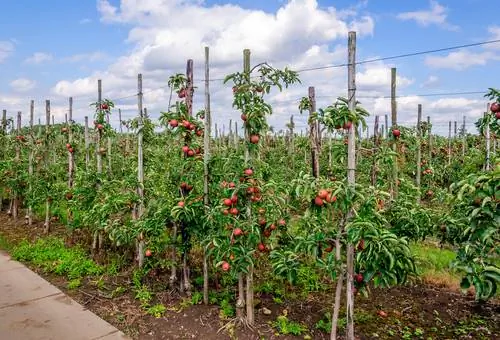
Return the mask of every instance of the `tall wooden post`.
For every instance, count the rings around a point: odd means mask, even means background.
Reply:
[[[396,91],[396,87],[397,75],[396,68],[391,68],[391,116],[392,130],[397,126],[397,110]],[[393,163],[393,174],[394,178],[392,184],[393,185],[392,196],[393,199],[397,199],[398,195],[398,189],[399,184],[398,175],[398,158],[397,153],[398,147],[397,149],[398,144],[396,138],[393,143],[393,150],[396,154],[395,159]]]
[[[316,121],[311,119],[311,118],[316,111],[315,87],[308,87],[308,94],[310,105],[309,116],[310,124],[309,122],[310,128],[310,132],[309,132],[311,148],[311,157],[312,173],[315,178],[319,178],[319,161],[318,138],[318,125]]]
[[[34,169],[33,165],[34,157],[34,144],[35,146],[34,140],[31,140],[31,145],[29,153],[28,165],[29,181],[29,192],[32,196],[32,184],[31,184],[33,177]],[[31,100],[30,105],[30,118],[29,123],[30,129],[30,133],[34,133],[33,129],[34,123],[34,100]],[[32,226],[32,205],[30,204],[27,209],[26,220],[28,226]]]
[[[144,175],[143,152],[143,134],[142,130],[143,124],[143,102],[142,79],[142,74],[138,74],[138,118],[139,122],[138,137],[138,184],[137,192],[139,197],[139,202],[137,205],[137,217],[139,220],[142,216],[144,211]],[[138,264],[141,269],[144,264],[144,243],[143,234],[139,235],[138,254]]]
[[[348,340],[354,340],[354,301],[353,290],[354,260],[354,247],[352,243],[348,243],[347,248],[347,281],[346,292],[347,298],[346,309],[347,323],[346,332]],[[356,107],[356,82],[355,78],[356,72],[356,32],[349,32],[348,37],[348,97],[349,101],[348,104],[349,110],[354,114]],[[348,183],[353,189],[355,184],[356,159],[355,140],[355,126],[353,123],[349,129],[348,145],[347,176]],[[348,217],[351,217],[352,213],[351,211]]]
[[[204,133],[204,186],[203,190],[204,194],[204,205],[208,211],[210,203],[209,198],[209,175],[210,151],[211,121],[210,96],[210,90],[209,86],[210,84],[209,61],[209,47],[205,47],[205,110]],[[208,306],[209,300],[209,285],[208,262],[208,258],[206,250],[204,251],[203,266],[203,278],[204,276],[203,294],[204,304]],[[237,131],[236,129],[235,141],[237,137]]]
[[[46,133],[45,142],[46,153],[45,156],[45,165],[47,171],[49,167],[49,151],[50,143],[49,139],[50,133],[50,125],[51,113],[50,100],[46,100],[46,126],[45,135]],[[51,197],[46,197],[45,218],[44,231],[47,235],[50,231],[50,209]]]
[[[422,117],[422,105],[418,103],[417,124],[417,139],[418,137],[417,146],[417,158],[416,181],[416,185],[418,190],[417,203],[418,204],[420,203],[421,197],[420,188],[421,190],[421,161],[422,163],[421,156],[421,149],[422,141],[421,143],[422,135],[421,123]]]

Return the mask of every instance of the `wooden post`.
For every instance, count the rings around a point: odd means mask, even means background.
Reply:
[[[96,143],[96,148],[97,168],[97,173],[100,174],[102,173],[102,155],[100,151],[102,134],[102,130],[98,130]],[[101,111],[102,97],[102,81],[100,78],[98,81],[98,110]]]
[[[457,136],[457,121],[454,121],[454,132],[453,139],[455,140]]]
[[[119,126],[120,136],[123,132],[122,117],[121,109],[118,109],[119,122]]]
[[[84,131],[85,151],[85,163],[86,169],[88,172],[90,163],[90,158],[89,143],[90,145],[89,138],[89,127],[88,116],[85,116],[84,119],[85,124],[84,127]]]
[[[397,78],[396,74],[397,74],[396,68],[391,68],[391,118],[392,130],[396,128],[397,124],[397,112],[396,91],[396,84]],[[395,159],[393,163],[393,176],[394,176],[392,184],[393,188],[392,193],[392,198],[397,200],[398,194],[398,186],[399,182],[398,177],[398,158],[397,153],[398,147],[397,139],[395,139],[393,143],[393,150],[396,154]]]
[[[485,171],[487,171],[491,170],[490,163],[491,152],[490,150],[491,146],[490,133],[490,124],[487,124],[486,127],[485,135],[486,141],[486,154]],[[488,102],[486,111],[484,117],[486,118],[490,109],[490,102],[489,104]]]
[[[33,177],[34,169],[33,165],[34,155],[34,147],[35,143],[34,138],[31,141],[31,145],[29,153],[28,163],[29,183],[29,192],[32,196],[32,184],[31,184]],[[30,133],[33,134],[34,118],[34,100],[31,100],[30,105],[30,118],[29,123],[30,129]],[[32,226],[32,207],[30,203],[27,210],[26,221],[28,226]]]
[[[210,151],[211,121],[210,98],[210,91],[209,86],[210,82],[209,63],[209,47],[205,47],[205,110],[204,133],[204,190],[203,188],[204,196],[204,201],[205,207],[208,211],[210,203],[209,198],[209,173]],[[206,249],[204,249],[203,268],[204,285],[203,286],[203,294],[204,304],[208,306],[209,300],[209,284],[208,261],[208,257]],[[235,141],[237,137],[237,132],[235,135]]]
[[[311,146],[311,156],[312,174],[315,178],[319,178],[319,161],[318,138],[318,125],[316,121],[311,119],[311,118],[316,111],[315,88],[311,86],[308,89],[308,94],[310,105],[309,116],[310,124],[309,122],[310,128],[309,134]]]
[[[2,135],[4,135],[4,137],[7,133],[6,129],[7,123],[7,112],[6,110],[2,110],[1,129]],[[1,192],[0,195],[0,211],[3,211],[3,196]],[[3,157],[2,158],[3,160]]]
[[[45,142],[46,153],[45,160],[45,166],[48,171],[49,165],[49,149],[50,143],[49,139],[50,131],[50,123],[51,113],[50,104],[50,100],[46,100],[46,126],[45,135],[46,133]],[[48,197],[46,198],[45,217],[44,231],[47,235],[50,231],[50,204],[51,199],[52,198]]]
[[[389,115],[385,114],[385,125],[384,123],[385,128],[384,132],[386,140],[387,139],[389,135],[388,134],[388,126],[389,128],[388,121],[388,116]]]
[[[72,194],[74,180],[75,164],[74,157],[73,134],[72,130],[73,126],[73,98],[70,96],[68,105],[69,104],[68,119],[67,123],[68,123],[67,129],[68,133],[68,142],[72,151],[68,150],[68,189],[70,194]],[[72,212],[70,208],[68,208],[68,227],[72,220]]]
[[[427,116],[427,120],[428,144],[428,162],[429,166],[431,165],[432,157],[432,132],[431,121],[430,116]]]
[[[375,116],[374,127],[374,152],[372,168],[371,177],[371,182],[372,186],[376,186],[377,178],[377,165],[376,156],[375,154],[378,150],[380,138],[379,133],[379,115]]]
[[[417,124],[417,158],[416,181],[416,185],[418,190],[417,203],[418,204],[420,204],[421,196],[420,190],[421,188],[421,161],[422,163],[421,156],[421,145],[422,131],[421,127],[422,111],[422,105],[418,103]]]
[[[189,116],[192,116],[193,98],[194,89],[193,86],[193,61],[194,60],[190,59],[187,62],[186,73],[187,79],[186,100],[187,112]]]
[[[346,316],[347,318],[346,333],[348,340],[354,340],[354,298],[353,294],[354,256],[354,247],[352,243],[348,243],[347,248],[347,278],[346,293],[347,297],[346,306]],[[348,107],[352,114],[356,109],[356,32],[351,31],[348,35],[348,100],[349,98]],[[355,180],[356,162],[356,156],[355,141],[356,143],[355,127],[352,123],[348,133],[348,149],[347,172],[347,178],[348,184],[354,190],[356,179]],[[348,214],[347,218],[352,218],[352,210]]]
[[[246,277],[246,320],[249,325],[253,325],[254,321],[254,295],[253,280],[254,270],[253,265],[249,265],[248,271]],[[243,66],[245,75],[248,75],[248,80],[250,76],[250,71],[251,66],[250,59],[251,53],[249,49],[245,49],[243,52],[244,58]],[[245,149],[245,163],[248,167],[250,160],[250,155],[248,145]],[[245,125],[245,142],[248,142],[249,136],[249,130],[246,123]],[[251,208],[249,203],[247,206],[247,217],[250,221],[251,215]]]
[[[139,198],[139,202],[137,205],[137,218],[140,219],[143,214],[144,210],[144,176],[143,153],[143,135],[142,131],[143,121],[143,101],[142,78],[142,74],[138,74],[138,116],[139,120],[138,137],[138,186],[137,191]],[[139,235],[138,254],[138,264],[141,269],[144,264],[144,241],[142,233]]]
[[[17,219],[19,210],[20,197],[20,193],[19,193],[15,190],[13,191],[12,212],[11,210],[13,219]],[[17,112],[17,121],[16,128],[17,136],[21,136],[21,125],[22,123],[21,118],[22,114],[19,110],[19,112]],[[21,160],[21,148],[19,144],[20,142],[19,140],[16,144],[15,153],[16,151],[15,162],[20,164]],[[21,174],[17,173],[15,174],[18,176]]]
[[[449,121],[449,126],[448,143],[448,165],[452,164],[451,163],[451,141],[452,127],[452,123],[453,122]]]
[[[466,145],[467,141],[466,130],[466,118],[464,114],[463,118],[462,131],[462,159],[463,161],[465,157]]]

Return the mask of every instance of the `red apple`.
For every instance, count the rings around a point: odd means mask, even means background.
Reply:
[[[145,256],[148,257],[150,257],[152,255],[152,251],[149,249],[148,248],[145,252]]]
[[[343,125],[343,129],[347,130],[351,128],[352,124],[353,123],[349,121]]]
[[[236,186],[234,182],[229,182],[228,186],[230,187],[228,188],[235,188],[235,186]]]
[[[231,199],[227,198],[223,200],[223,202],[225,206],[229,206],[228,207],[232,205],[232,203]]]
[[[259,243],[258,246],[258,250],[262,252],[264,252],[266,250],[266,246],[262,243]]]
[[[322,197],[316,196],[314,200],[315,205],[319,206],[323,206],[324,203],[322,199],[320,198]]]
[[[400,130],[396,129],[395,128],[392,132],[393,136],[397,138],[400,137],[401,133]]]
[[[187,153],[189,151],[189,147],[185,145],[185,146],[182,147],[182,151],[185,153]]]
[[[230,200],[232,203],[232,204],[236,204],[238,201],[238,197],[237,195],[233,195]]]
[[[258,143],[260,139],[259,135],[252,135],[251,134],[250,141],[252,144],[256,144]]]
[[[185,202],[184,201],[180,201],[179,203],[178,201],[178,206],[180,207],[184,207],[185,206]]]
[[[491,112],[496,113],[500,112],[500,103],[496,102],[490,105],[490,108]],[[497,117],[498,119],[498,116]]]
[[[328,195],[328,191],[324,189],[320,189],[322,190],[319,190],[318,197],[320,197],[322,199],[326,199]]]
[[[222,264],[222,266],[221,266],[223,271],[227,271],[225,272],[229,271],[230,267],[230,264],[229,263],[224,261]]]
[[[229,212],[233,215],[237,215],[239,214],[239,210],[236,208],[231,208]]]
[[[286,221],[284,219],[280,219],[278,222],[279,225],[281,226],[285,226],[286,225]]]
[[[242,121],[246,122],[247,120],[247,116],[245,114],[241,114],[240,119],[241,117]]]
[[[242,229],[238,228],[235,228],[233,232],[234,236],[241,236],[243,233]]]
[[[192,150],[188,150],[187,155],[190,157],[194,156],[195,152]]]
[[[244,170],[244,174],[247,176],[252,176],[253,174],[253,170],[250,168],[248,168]]]
[[[178,125],[178,121],[176,119],[172,119],[171,121],[170,119],[169,125],[173,128],[177,127]]]

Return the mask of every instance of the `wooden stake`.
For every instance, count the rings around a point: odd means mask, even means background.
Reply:
[[[347,248],[347,278],[346,293],[347,297],[346,306],[346,316],[347,318],[346,333],[348,340],[354,340],[354,298],[353,294],[354,256],[354,247],[352,243],[348,243]],[[356,107],[356,32],[349,32],[348,37],[348,106],[350,111],[354,114]],[[348,183],[353,191],[356,182],[355,173],[356,170],[355,127],[352,123],[348,133],[348,162],[347,177]],[[347,218],[349,219],[352,215],[352,211],[349,211]]]
[[[29,153],[28,163],[29,183],[29,192],[31,196],[32,194],[32,184],[31,184],[33,177],[34,169],[33,165],[34,155],[34,137],[31,141],[31,145]],[[29,120],[30,128],[30,134],[34,134],[33,128],[34,124],[34,100],[31,100],[30,105],[30,122]],[[30,204],[27,210],[27,211],[26,219],[28,227],[32,225],[32,208],[31,204]]]
[[[254,321],[254,295],[253,278],[254,270],[253,265],[249,265],[248,271],[246,277],[246,320],[249,325],[253,325]],[[244,73],[250,77],[250,59],[251,53],[249,49],[246,49],[243,51],[244,59],[243,65],[244,69]],[[249,149],[248,146],[245,149],[245,164],[248,166],[250,159]],[[245,123],[245,142],[248,143],[249,137],[249,129]],[[251,215],[251,208],[249,203],[247,206],[247,217],[250,221]]]
[[[68,119],[69,125],[67,126],[68,136],[68,142],[71,148],[73,148],[73,152],[68,151],[68,189],[70,193],[72,193],[74,181],[75,164],[74,157],[73,135],[72,131],[73,125],[73,99],[71,96],[69,99],[69,108],[68,115],[69,121]],[[72,219],[72,212],[70,208],[68,208],[68,228],[71,223]]]
[[[211,121],[210,96],[210,89],[209,87],[210,83],[209,60],[209,47],[205,47],[205,110],[204,133],[204,190],[203,188],[204,196],[204,202],[206,210],[208,211],[210,203],[209,198],[209,174],[210,152]],[[203,286],[203,294],[204,304],[208,306],[209,300],[209,282],[208,261],[208,257],[206,249],[204,249],[203,268],[204,285]],[[236,135],[235,141],[237,137],[237,132]]]
[[[397,78],[396,73],[397,73],[396,68],[391,68],[391,115],[392,131],[397,125],[397,112],[396,91],[396,82]],[[398,194],[398,181],[399,183],[398,176],[398,157],[397,153],[398,147],[397,149],[398,144],[396,138],[393,143],[393,150],[396,154],[395,159],[393,163],[393,167],[392,198],[397,200]]]
[[[143,152],[143,135],[142,131],[143,121],[143,101],[142,78],[142,74],[138,74],[138,116],[139,120],[138,137],[138,186],[137,191],[139,198],[139,202],[137,205],[137,217],[139,220],[142,216],[144,211],[144,190],[143,192],[144,184],[144,175]],[[144,241],[142,233],[139,235],[138,258],[138,264],[141,269],[144,264]]]
[[[421,188],[421,161],[422,163],[421,156],[421,144],[422,132],[421,128],[422,110],[422,105],[418,103],[417,124],[417,162],[416,167],[417,165],[416,174],[416,184],[418,191],[417,200],[417,204],[420,204],[421,196],[420,190]]]
[[[85,152],[85,163],[86,171],[90,170],[89,169],[90,162],[90,158],[89,143],[90,145],[89,138],[89,127],[88,116],[85,116],[84,119],[85,124],[84,129]]]
[[[453,122],[449,121],[449,126],[448,143],[448,165],[452,164],[451,163],[451,141],[452,127],[452,123]]]
[[[47,171],[49,167],[49,147],[50,123],[51,113],[50,104],[50,100],[46,100],[46,127],[45,134],[46,132],[45,144],[46,152],[45,161],[45,165]],[[50,231],[50,197],[46,197],[45,218],[44,231],[47,235]]]
[[[316,110],[315,87],[308,87],[308,93],[309,101],[311,106],[309,111],[310,129],[309,133],[311,148],[311,156],[312,174],[315,178],[319,178],[319,161],[318,138],[318,125],[316,121],[311,119],[312,115],[316,112]]]
[[[466,128],[466,118],[464,114],[463,118],[462,131],[462,159],[463,161],[465,157],[466,145],[467,141]]]

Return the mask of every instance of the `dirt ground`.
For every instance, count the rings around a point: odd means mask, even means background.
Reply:
[[[255,297],[260,302],[256,307],[256,325],[254,330],[240,327],[231,327],[218,333],[219,329],[230,321],[222,317],[218,306],[193,305],[186,303],[187,299],[176,292],[161,290],[155,291],[155,303],[162,303],[167,309],[163,317],[157,318],[144,312],[131,289],[132,285],[130,272],[124,272],[116,276],[102,278],[101,285],[96,285],[95,279],[86,279],[78,289],[67,290],[67,279],[41,272],[32,268],[84,306],[135,339],[146,340],[179,339],[286,339],[329,339],[329,335],[316,327],[321,319],[325,320],[325,313],[331,312],[333,304],[333,292],[310,294],[308,298],[300,301],[287,301],[276,303],[271,294],[260,294]],[[475,303],[473,297],[446,289],[417,283],[413,283],[405,286],[386,289],[372,289],[370,296],[366,298],[358,295],[355,302],[356,318],[356,333],[359,339],[500,339],[500,304],[495,302],[480,306]],[[0,235],[10,244],[15,244],[24,239],[34,240],[43,236],[43,223],[38,223],[28,229],[23,220],[13,221],[5,214],[0,214]],[[278,334],[272,324],[278,316],[286,313],[288,320],[302,324],[307,329],[299,336]],[[68,238],[64,227],[55,226],[50,234]],[[168,280],[163,275],[148,277],[149,283],[153,285]],[[125,288],[123,293],[111,298],[107,293],[114,291],[119,287]],[[88,241],[88,235],[78,234],[68,245],[73,244],[75,239],[79,241]],[[262,312],[262,307],[269,309],[272,313],[265,316]]]

